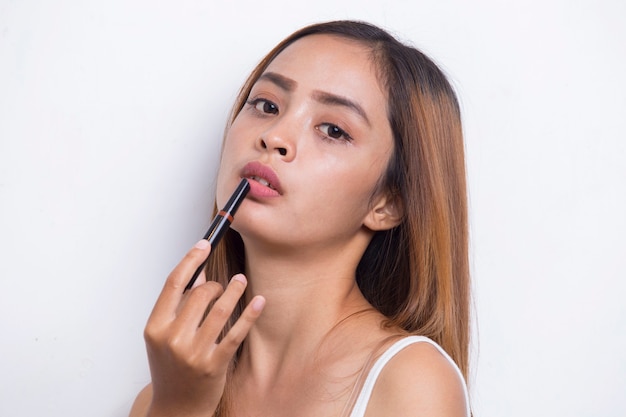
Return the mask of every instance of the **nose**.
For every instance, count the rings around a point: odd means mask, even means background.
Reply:
[[[258,140],[258,146],[263,150],[278,154],[284,161],[291,161],[295,157],[296,151],[295,143],[291,140],[287,139],[286,135],[290,135],[285,130],[280,128],[280,123],[278,123],[261,135]]]
[[[269,149],[275,150],[282,156],[287,156],[288,151],[286,147],[282,146],[276,146],[268,145],[268,143],[265,139],[261,138],[260,139],[260,144],[261,148],[266,150]]]

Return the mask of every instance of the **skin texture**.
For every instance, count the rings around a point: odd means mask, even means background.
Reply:
[[[380,85],[368,50],[358,43],[329,35],[312,35],[292,43],[270,65],[253,88],[248,101],[226,136],[218,179],[217,200],[220,207],[238,183],[247,164],[254,161],[273,173],[280,183],[280,189],[268,196],[253,192],[242,204],[233,224],[246,245],[246,276],[237,276],[225,290],[201,277],[192,291],[182,296],[182,287],[210,249],[194,248],[171,274],[146,326],[145,335],[153,382],[139,394],[130,416],[210,416],[223,392],[227,363],[245,337],[239,363],[233,376],[233,416],[339,416],[345,413],[350,394],[371,354],[389,345],[388,338],[402,331],[381,326],[385,318],[367,303],[355,282],[355,269],[374,232],[396,226],[403,215],[386,193],[375,190],[394,146],[386,113],[386,96]],[[451,364],[433,347],[420,343],[404,349],[386,365],[374,389],[366,416],[465,416],[463,385]],[[249,306],[225,340],[216,345],[217,334],[242,294]],[[218,300],[204,321],[201,316],[210,301]]]

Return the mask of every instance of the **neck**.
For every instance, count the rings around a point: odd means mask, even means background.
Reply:
[[[331,330],[343,320],[361,311],[367,311],[371,309],[355,282],[355,270],[364,249],[352,250],[345,247],[340,250],[336,248],[303,250],[268,250],[246,241],[246,273],[249,283],[247,294],[248,299],[258,294],[265,296],[266,305],[262,314],[247,337],[242,357],[242,366],[250,366],[249,370],[264,381],[276,381],[280,376],[297,368],[306,369],[305,358],[313,358],[318,355],[322,343]]]

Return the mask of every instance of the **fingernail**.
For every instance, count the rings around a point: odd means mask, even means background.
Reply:
[[[255,312],[259,312],[260,311],[264,308],[265,302],[266,300],[261,296],[257,296],[252,300],[251,307]]]
[[[242,274],[237,274],[232,277],[232,280],[238,281],[244,284],[247,284],[247,281],[244,275]]]
[[[209,240],[202,239],[195,244],[195,248],[203,250],[208,248],[210,245],[208,241]]]

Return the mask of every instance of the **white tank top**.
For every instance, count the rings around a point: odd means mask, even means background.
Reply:
[[[453,366],[463,384],[466,406],[466,415],[470,417],[469,397],[466,385],[460,369],[446,352],[435,342],[428,338],[423,336],[408,336],[393,344],[388,350],[384,352],[374,364],[369,373],[365,381],[362,389],[351,412],[350,417],[363,417],[365,413],[371,394],[377,379],[382,370],[387,363],[391,359],[399,352],[406,347],[412,344],[422,342],[428,343],[435,347]]]

